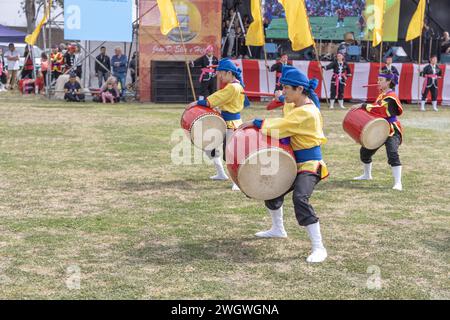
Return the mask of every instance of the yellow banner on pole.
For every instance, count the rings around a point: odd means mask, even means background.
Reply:
[[[311,46],[314,45],[314,42],[310,27],[305,5],[304,0],[278,0],[283,6],[285,11],[288,28],[288,34],[289,38],[292,43],[292,50],[298,51]]]
[[[35,45],[35,43],[36,43],[41,30],[43,25],[46,23],[49,17],[50,13],[50,9],[52,5],[52,1],[54,0],[49,0],[49,3],[47,9],[44,14],[44,16],[33,32],[25,37],[25,42],[30,45]]]
[[[372,44],[374,47],[379,45],[383,40],[383,18],[384,12],[385,0],[374,0],[374,21],[373,38],[373,42]]]
[[[157,0],[158,7],[160,11],[161,21],[160,28],[161,32],[163,35],[167,35],[172,29],[179,26],[179,24],[175,9],[171,0]]]
[[[424,24],[424,19],[425,7],[426,3],[425,0],[420,0],[420,1],[414,14],[411,20],[408,28],[406,37],[406,41],[410,41],[420,36],[422,32]]]
[[[251,0],[251,13],[253,18],[253,22],[249,26],[246,38],[246,46],[263,46],[265,43],[263,24],[261,13],[261,5],[260,0]]]

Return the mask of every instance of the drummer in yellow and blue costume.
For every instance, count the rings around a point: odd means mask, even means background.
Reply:
[[[226,140],[242,123],[240,112],[243,110],[244,106],[248,106],[249,102],[247,98],[243,93],[245,85],[242,80],[241,71],[230,59],[226,58],[220,60],[216,70],[217,70],[217,76],[222,83],[226,83],[226,86],[222,89],[209,96],[205,99],[196,101],[190,104],[187,108],[197,105],[213,108],[218,108],[221,110],[221,114],[226,123],[227,127],[226,137],[223,146],[223,158],[225,161],[225,154]],[[213,159],[217,174],[210,178],[214,180],[227,180],[228,178],[224,170],[219,150],[207,151],[208,156]],[[232,190],[239,190],[238,186],[233,184]]]
[[[288,192],[293,191],[293,199],[295,214],[299,225],[305,226],[312,243],[312,254],[307,258],[307,262],[323,262],[327,256],[327,252],[322,242],[319,221],[312,206],[310,205],[309,200],[317,183],[328,176],[327,166],[322,158],[321,147],[327,140],[323,132],[323,122],[320,110],[320,104],[317,96],[314,91],[318,83],[316,79],[309,80],[302,72],[291,66],[284,66],[280,82],[283,86],[283,95],[277,99],[285,103],[282,118],[255,119],[246,123],[241,127],[255,126],[259,128],[263,134],[280,139],[284,142],[290,143],[294,151],[298,169],[297,176],[292,186]],[[259,237],[287,237],[283,222],[283,207],[284,195],[264,202],[271,215],[272,225],[271,230],[255,233]]]

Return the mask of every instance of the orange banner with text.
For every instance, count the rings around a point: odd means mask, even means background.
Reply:
[[[222,0],[172,0],[181,27],[172,29],[166,36],[161,33],[160,26],[160,12],[157,6],[157,0],[144,0],[139,2],[141,19],[139,27],[139,87],[140,101],[151,101],[151,61],[164,60],[181,61],[185,61],[185,47],[188,60],[193,60],[203,55],[205,48],[209,45],[214,46],[214,55],[220,57],[222,18]],[[184,43],[183,47],[182,39]]]

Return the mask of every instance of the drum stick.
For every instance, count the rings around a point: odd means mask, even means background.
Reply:
[[[272,110],[285,105],[284,104],[284,103],[277,100],[272,100],[266,107],[267,110]]]
[[[378,84],[368,84],[366,85],[361,86],[365,88],[367,87],[378,86]]]
[[[249,91],[245,91],[241,93],[244,94],[248,96],[255,97],[263,97],[261,96],[269,97],[273,97],[276,95],[273,93],[257,92]]]

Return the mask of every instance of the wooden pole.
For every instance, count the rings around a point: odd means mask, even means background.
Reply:
[[[263,47],[265,63],[266,78],[267,84],[267,91],[270,91],[269,76],[269,72],[267,67],[268,65],[267,55],[266,51],[265,42],[264,25],[264,21],[261,21],[262,25],[262,30],[264,38],[264,43]],[[260,7],[261,13],[260,11],[261,17],[261,18],[263,17],[262,6]]]
[[[382,67],[383,55],[383,41],[381,41],[380,48],[380,59],[379,68],[379,72],[380,74],[382,69],[381,65]]]
[[[381,36],[380,53],[380,58],[379,69],[379,73],[381,73],[382,67],[381,68],[383,57],[383,45],[384,27],[384,17],[385,11],[386,1],[384,0],[383,3],[382,24],[381,22]]]
[[[184,52],[184,56],[189,79],[194,100],[197,100],[197,96],[196,95],[194,86],[193,82],[190,68],[188,59],[187,58],[187,52],[184,41],[183,35],[178,18],[178,16],[177,15],[178,28],[180,35],[181,40]]]
[[[421,102],[420,89],[420,69],[422,61],[422,42],[423,24],[424,20],[423,11],[425,10],[421,10],[421,26],[419,40],[419,51],[418,70],[418,77],[419,81],[418,82],[418,106],[420,107]]]
[[[265,46],[263,46],[264,54],[265,64],[266,76],[267,86],[267,90],[270,91],[269,78],[269,74],[267,73],[269,73],[268,69],[267,65],[268,67],[268,63],[267,56]]]
[[[314,45],[315,53],[319,68],[322,80],[322,82],[324,87],[326,102],[329,107],[329,101],[328,96],[326,83],[324,78],[323,73],[322,66],[320,62],[319,55],[318,55],[315,43],[314,41]]]
[[[418,69],[418,78],[420,79],[420,71],[422,60],[422,35],[420,35],[419,40],[419,52]],[[418,105],[420,105],[421,98],[420,95],[420,80],[418,82]]]
[[[327,89],[325,81],[323,74],[322,65],[321,65],[317,49],[316,44],[314,38],[313,40],[313,45],[315,53],[316,59],[318,63],[319,70],[321,75],[322,81],[324,88],[326,101],[327,105],[329,105],[329,101],[328,96]],[[312,34],[312,30],[311,25],[309,21],[309,16],[307,20],[308,21],[309,31],[310,29],[311,37],[313,38]],[[307,10],[304,1],[303,3],[304,9],[307,14]]]

